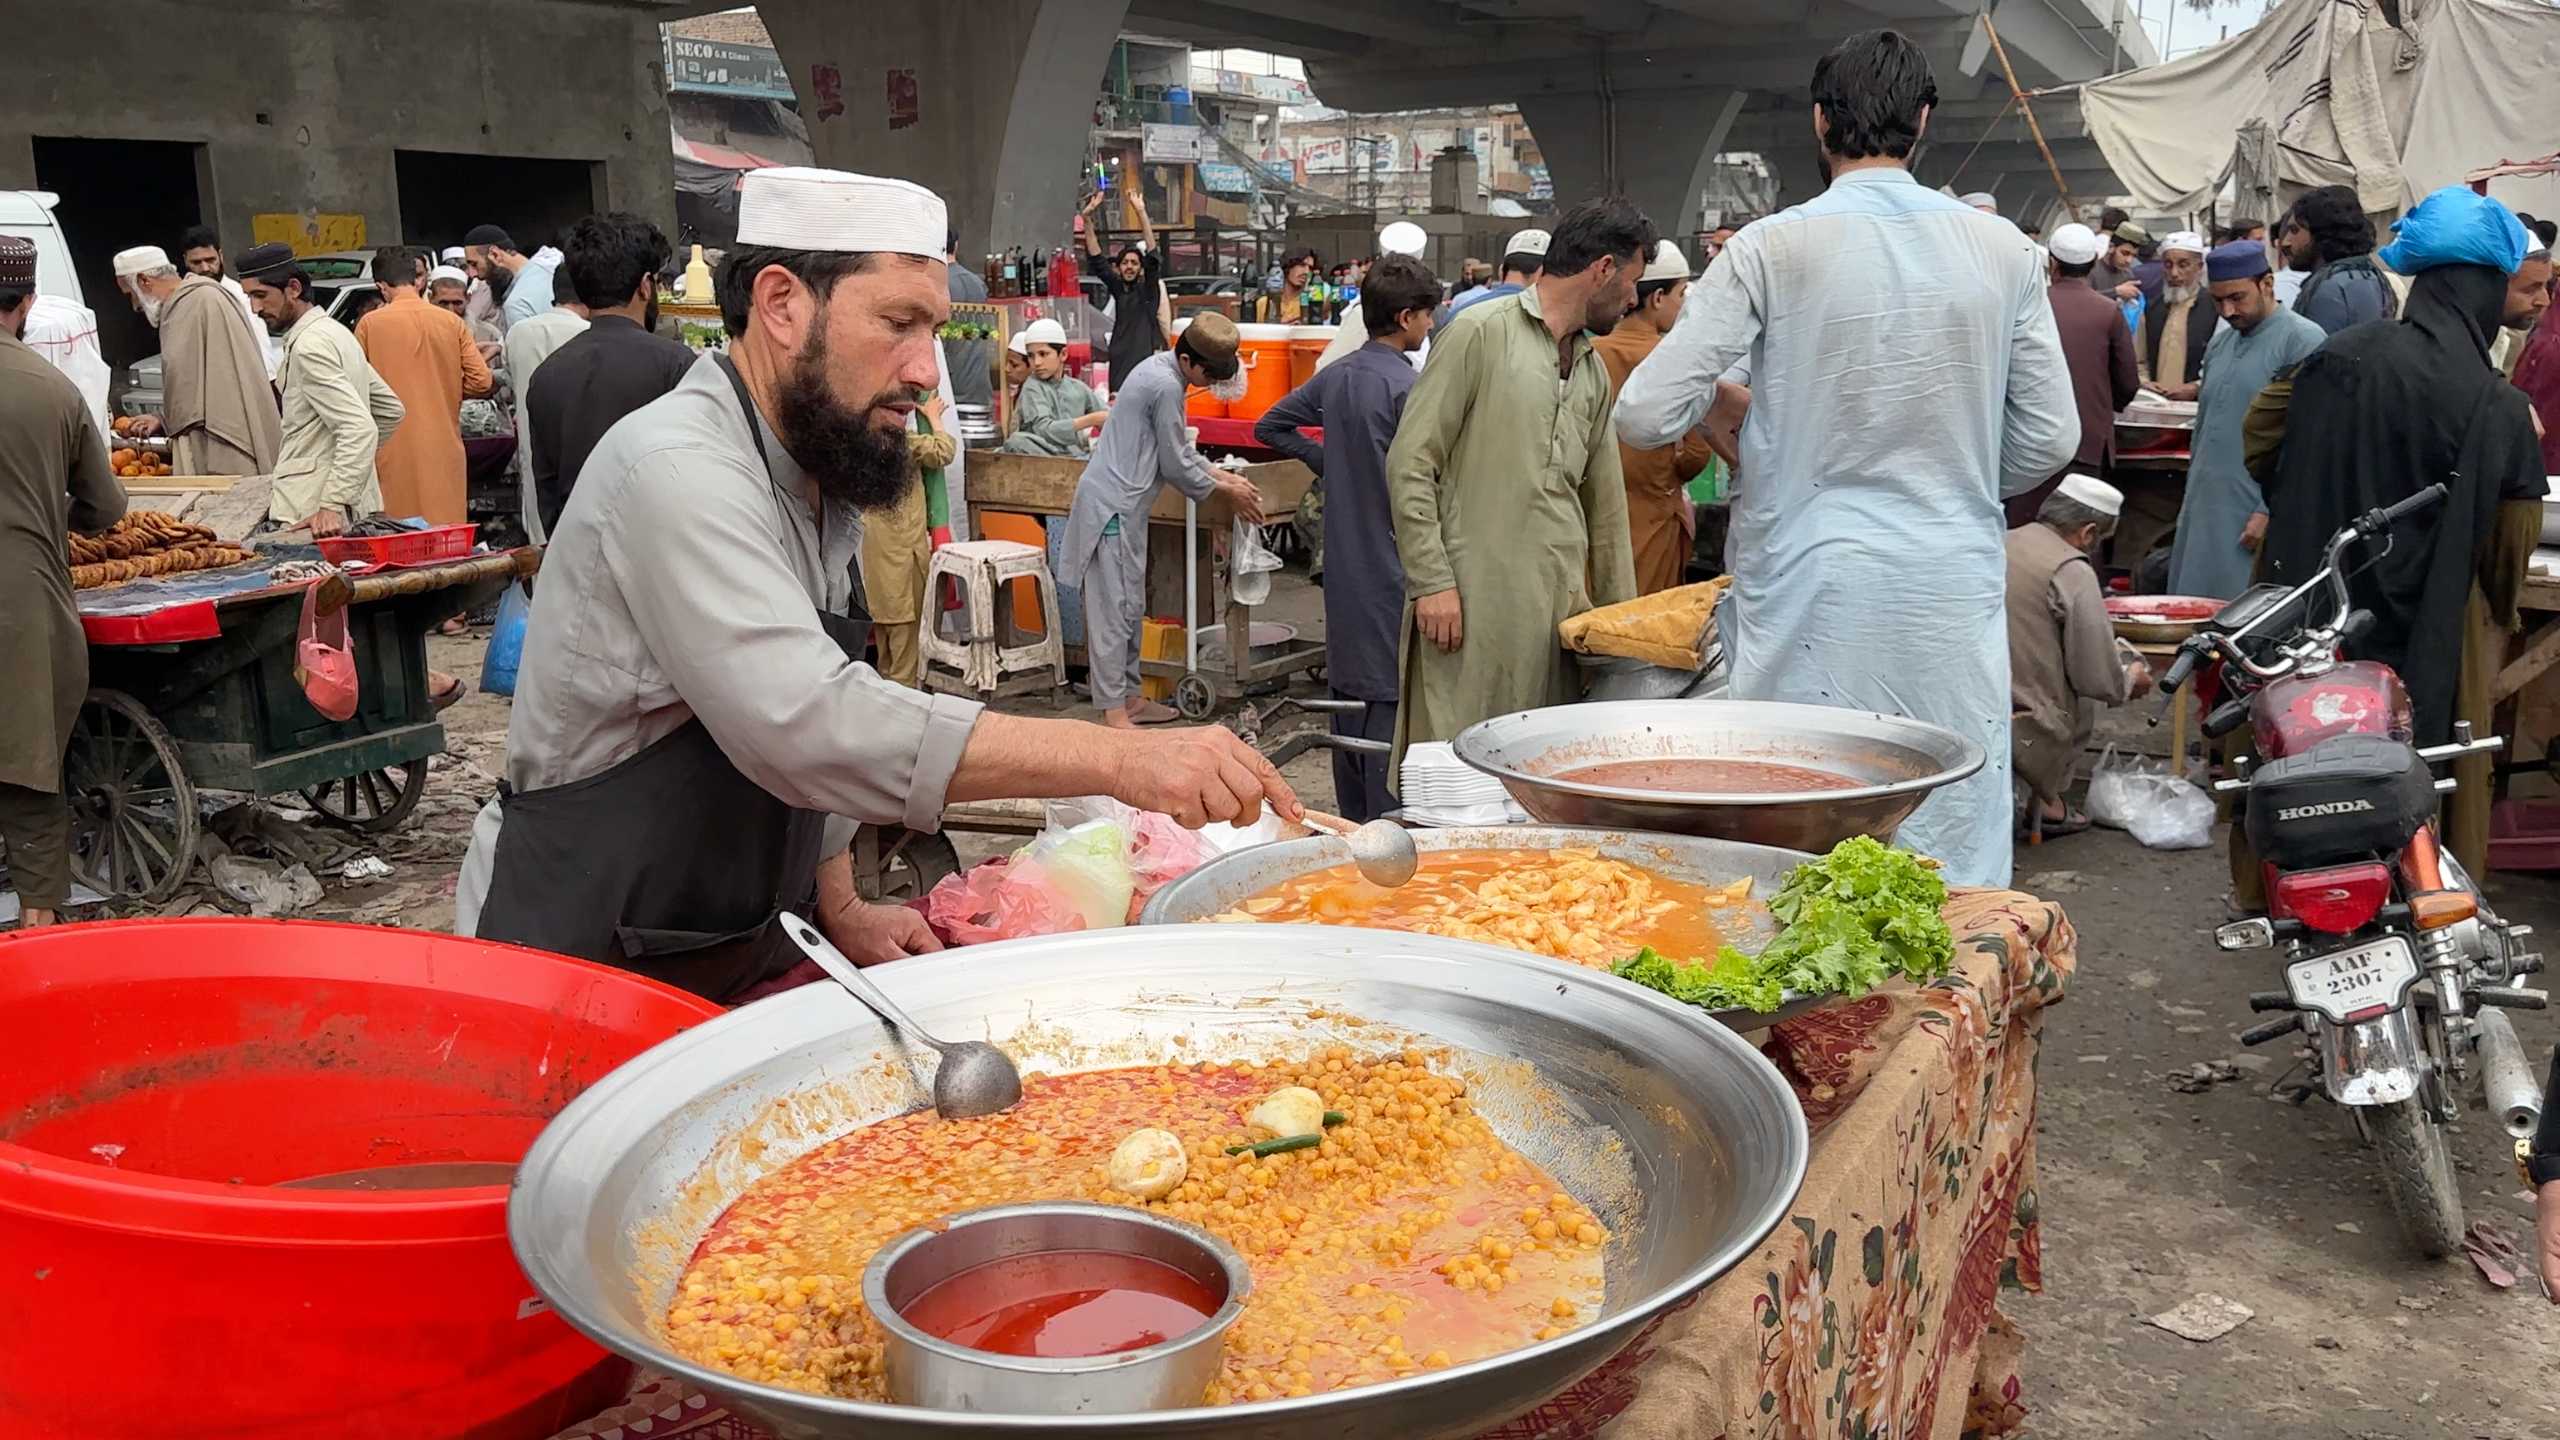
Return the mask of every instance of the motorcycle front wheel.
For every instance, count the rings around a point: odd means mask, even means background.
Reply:
[[[2458,1248],[2464,1228],[2462,1204],[2444,1127],[2426,1107],[2421,1096],[2394,1103],[2360,1110],[2358,1114],[2377,1154],[2388,1199],[2413,1247],[2426,1259],[2442,1258]]]

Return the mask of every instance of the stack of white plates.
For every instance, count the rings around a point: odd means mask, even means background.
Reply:
[[[1465,827],[1527,823],[1530,817],[1511,801],[1498,780],[1460,762],[1447,742],[1426,742],[1409,746],[1400,768],[1398,796],[1406,822],[1427,827]]]
[[[954,407],[956,412],[956,426],[963,440],[974,443],[991,443],[999,438],[991,407],[961,404]]]

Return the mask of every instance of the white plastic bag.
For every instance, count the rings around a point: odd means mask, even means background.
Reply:
[[[1271,584],[1270,573],[1282,568],[1282,559],[1263,544],[1260,528],[1239,517],[1234,521],[1230,549],[1230,590],[1235,603],[1255,607],[1268,601]]]
[[[2217,808],[2209,795],[2191,782],[2135,758],[2121,757],[2112,745],[2103,752],[2089,785],[2088,813],[2095,823],[2128,831],[2141,844],[2154,849],[2191,849],[2209,846]]]

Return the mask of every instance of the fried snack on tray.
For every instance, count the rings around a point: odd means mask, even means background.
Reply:
[[[201,527],[187,526],[185,530],[203,532],[203,539],[190,538],[163,547],[118,554],[70,566],[74,589],[89,589],[136,579],[218,568],[251,559],[252,552],[239,546],[217,542]]]
[[[76,567],[134,558],[152,552],[217,541],[215,532],[204,526],[182,521],[161,511],[137,511],[126,514],[115,526],[97,535],[70,535],[67,544],[69,562]]]

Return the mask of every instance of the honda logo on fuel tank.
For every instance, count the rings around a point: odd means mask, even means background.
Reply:
[[[2376,807],[2370,799],[2327,802],[2279,809],[2276,813],[2278,821],[2290,821],[2374,811]]]

